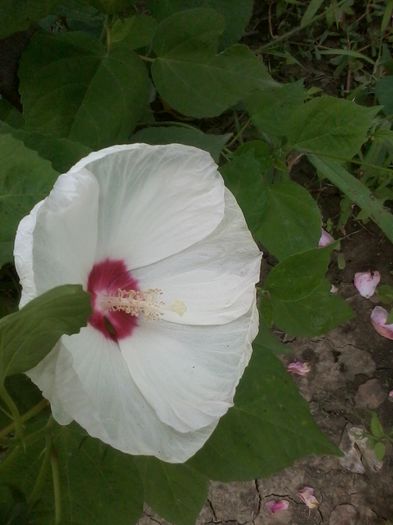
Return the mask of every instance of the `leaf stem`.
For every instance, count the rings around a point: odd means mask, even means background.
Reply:
[[[19,415],[19,422],[24,423],[38,414],[47,407],[49,403],[46,399],[43,399],[22,415]],[[4,439],[6,436],[15,430],[16,425],[15,421],[4,427],[0,432],[0,440]]]
[[[153,58],[143,55],[138,55],[141,60],[148,62],[156,62],[154,61],[157,59]]]
[[[49,437],[47,437],[46,442],[46,446],[43,460],[42,461],[39,472],[34,485],[32,491],[27,500],[30,507],[33,506],[36,501],[40,498],[41,490],[44,484],[46,475],[48,470],[50,456],[51,450],[51,442]]]
[[[50,445],[50,459],[52,475],[53,486],[54,496],[55,518],[54,525],[59,525],[61,522],[62,509],[61,500],[61,492],[60,475],[59,464],[56,452],[53,446],[53,442]]]
[[[3,401],[7,407],[13,419],[13,423],[15,430],[17,436],[20,437],[22,433],[21,416],[19,412],[18,408],[14,401],[8,392],[4,384],[0,388],[0,396]]]

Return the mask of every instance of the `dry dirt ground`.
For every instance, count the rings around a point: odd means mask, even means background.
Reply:
[[[333,442],[346,452],[353,451],[345,460],[334,457],[308,457],[271,478],[231,484],[211,482],[209,498],[197,521],[197,525],[227,524],[238,525],[384,525],[393,520],[393,452],[390,447],[381,465],[373,456],[355,446],[351,448],[348,432],[353,426],[367,428],[372,410],[376,412],[386,430],[393,426],[393,402],[387,395],[393,388],[393,343],[377,334],[370,323],[369,316],[378,299],[363,299],[352,285],[354,272],[379,269],[384,284],[393,284],[393,248],[373,225],[361,226],[355,224],[355,232],[341,243],[347,264],[343,270],[333,269],[331,279],[354,309],[355,315],[351,321],[322,337],[310,339],[295,339],[287,342],[294,352],[282,359],[285,363],[297,358],[308,361],[312,368],[308,376],[295,379],[300,391],[309,404],[316,421]],[[320,504],[318,509],[309,510],[295,494],[305,485],[313,487]],[[264,506],[270,499],[286,499],[289,503],[289,509],[272,515]],[[138,525],[154,525],[166,523],[147,508]]]

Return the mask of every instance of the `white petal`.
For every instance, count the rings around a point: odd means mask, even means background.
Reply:
[[[43,391],[43,395],[50,400],[55,417],[61,425],[67,422],[65,415],[69,414],[74,419],[93,436],[124,452],[132,454],[153,455],[167,462],[184,462],[200,448],[212,433],[219,419],[214,420],[210,426],[185,434],[177,432],[160,421],[155,412],[141,394],[130,375],[128,368],[117,345],[103,338],[101,334],[90,327],[86,327],[77,335],[63,337],[56,352],[54,351],[29,374],[32,379]]]
[[[355,273],[354,280],[354,284],[359,293],[362,297],[369,298],[373,296],[375,292],[375,290],[379,283],[381,278],[380,273],[377,271],[369,272],[359,272]]]
[[[70,173],[75,173],[86,167],[98,178],[100,188],[99,231],[99,250],[97,254],[97,260],[108,258],[127,259],[131,269],[150,264],[181,251],[204,238],[221,222],[224,211],[224,186],[216,165],[208,153],[193,147],[180,145],[153,146],[142,144],[133,144],[124,146],[116,146],[91,154],[73,167]]]
[[[334,238],[325,230],[323,228],[321,231],[321,235],[318,246],[321,247],[325,247],[335,242]]]
[[[15,265],[20,281],[22,287],[21,298],[19,306],[22,307],[28,302],[38,295],[34,279],[33,264],[33,234],[36,223],[37,214],[44,202],[44,199],[34,206],[30,214],[24,217],[19,224],[17,229],[14,247],[14,255]]]
[[[251,354],[250,339],[255,336],[256,320],[256,308],[255,303],[250,311],[242,317],[230,323],[216,326],[190,326],[160,321],[142,321],[131,337],[119,341],[119,345],[134,381],[144,396],[157,413],[160,419],[180,432],[188,432],[211,424],[232,406],[235,389]]]
[[[37,213],[35,226],[33,234],[33,268],[36,290],[38,294],[61,284],[79,284],[86,285],[88,275],[94,263],[97,240],[98,190],[97,182],[94,176],[85,170],[77,176],[69,174],[61,175],[57,180],[49,196],[44,200]],[[19,244],[23,239],[17,240],[16,251]]]
[[[176,323],[205,325],[227,323],[246,313],[255,299],[255,284],[259,281],[261,254],[248,229],[242,212],[231,193],[226,190],[224,219],[209,236],[180,253],[149,266],[143,267],[133,272],[138,281],[141,289],[161,289],[163,293],[161,299],[167,307],[163,310],[163,319]],[[184,304],[185,311],[179,313],[170,305],[175,305],[179,302]]]

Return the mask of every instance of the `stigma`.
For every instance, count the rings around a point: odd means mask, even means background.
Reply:
[[[137,318],[141,316],[146,319],[153,320],[159,320],[167,310],[174,312],[180,316],[183,316],[187,309],[186,304],[177,298],[172,304],[168,305],[162,300],[163,291],[159,289],[135,290],[130,290],[118,289],[116,295],[104,295],[101,299],[101,308],[108,312],[124,312]]]

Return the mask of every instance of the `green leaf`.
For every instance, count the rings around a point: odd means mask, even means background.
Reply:
[[[21,31],[28,28],[32,23],[37,21],[50,13],[55,6],[61,1],[59,0],[1,0],[1,7],[0,40],[18,31]]]
[[[148,46],[152,40],[154,34],[157,26],[157,21],[152,17],[144,15],[136,15],[125,19],[119,18],[113,25],[110,32],[112,42],[116,44],[121,42],[126,44],[131,50],[142,48]]]
[[[383,110],[386,115],[393,115],[393,74],[382,78],[376,82],[375,91],[378,102],[383,106]]]
[[[273,353],[280,354],[287,353],[291,352],[291,348],[287,345],[282,343],[271,331],[267,326],[262,326],[259,331],[258,335],[254,341],[254,344],[268,350]]]
[[[23,129],[16,129],[1,123],[0,124],[0,134],[4,133],[8,133],[17,139],[23,142],[26,147],[37,152],[42,158],[50,161],[53,167],[57,172],[62,173],[66,172],[73,165],[79,160],[90,153],[91,149],[84,145],[65,138],[59,138],[52,136],[27,131]]]
[[[355,203],[362,209],[364,209],[370,218],[378,225],[392,243],[393,241],[393,216],[371,192],[369,189],[337,162],[325,158],[323,159],[311,154],[308,158],[318,171],[319,175],[328,179]]]
[[[224,0],[148,0],[148,5],[153,15],[160,20],[161,20],[179,11],[199,7],[212,8],[224,17],[225,23],[225,29],[220,41],[223,48],[239,41],[242,36],[251,17],[253,8],[253,0]]]
[[[152,66],[152,74],[154,82],[161,96],[175,109],[185,115],[199,118],[216,116],[247,96],[249,92],[272,81],[261,61],[244,45],[235,45],[216,55],[218,38],[225,26],[222,18],[215,10],[201,8],[178,12],[162,21],[158,27],[153,42],[153,51],[158,55]]]
[[[290,256],[273,268],[270,272],[264,284],[264,288],[273,296],[278,300],[287,301],[292,301],[301,299],[306,297],[318,287],[324,278],[330,259],[332,249],[332,245],[324,248],[317,248]]]
[[[24,372],[34,367],[48,354],[60,337],[64,334],[70,335],[79,332],[80,328],[85,325],[90,314],[90,299],[88,294],[82,290],[81,285],[64,285],[55,288],[32,300],[19,311],[2,318],[0,322],[0,385],[4,382],[6,376]]]
[[[301,106],[296,107],[287,120],[287,136],[290,146],[296,150],[337,157],[344,159],[350,159],[356,154],[367,139],[367,133],[379,109],[374,107],[370,108],[358,105],[353,102],[329,96],[322,96],[313,99]]]
[[[296,460],[310,454],[334,454],[338,452],[335,446],[331,444],[318,428],[311,418],[307,404],[277,358],[264,348],[256,346],[250,362],[238,387],[235,399],[235,406],[221,419],[217,428],[205,446],[187,464],[206,474],[209,478],[224,481],[245,480],[269,476],[290,465]]]
[[[129,10],[132,8],[136,0],[87,0],[87,2],[98,10],[111,15]]]
[[[26,125],[26,129],[40,133],[66,137],[76,142],[80,142],[94,149],[126,141],[142,113],[148,97],[148,79],[145,66],[136,54],[131,51],[125,43],[120,42],[107,51],[101,43],[85,34],[76,32],[54,34],[38,34],[33,37],[29,46],[23,55],[19,71],[20,85]]]
[[[384,431],[380,421],[377,414],[373,411],[371,418],[370,425],[370,429],[373,436],[377,438],[380,438],[384,436]]]
[[[17,109],[4,99],[0,97],[0,121],[14,127],[19,127],[23,125],[24,121],[22,113],[17,110]]]
[[[377,459],[381,462],[384,458],[386,452],[386,448],[384,443],[380,442],[377,442],[374,447],[374,451]]]
[[[0,247],[0,266],[7,262],[12,260],[12,253],[15,235],[18,223],[31,209],[36,203],[45,197],[52,186],[58,174],[47,160],[42,159],[36,152],[29,149],[20,141],[8,134],[2,134],[0,138],[0,163],[2,168],[0,179],[0,218],[1,224]]]
[[[319,285],[307,295],[291,301],[280,300],[272,296],[271,300],[273,312],[273,320],[276,326],[287,333],[293,336],[316,336],[324,334],[339,325],[344,323],[353,317],[353,312],[347,303],[340,297],[330,293],[331,284],[327,280],[323,279]]]
[[[145,497],[146,503],[151,507],[162,517],[168,521],[177,525],[191,525],[195,524],[198,515],[207,497],[208,487],[208,479],[186,464],[168,464],[151,457],[135,457],[135,461],[143,481]]]
[[[317,247],[320,238],[322,221],[320,211],[316,203],[307,190],[295,182],[289,180],[269,185],[267,189],[267,201],[265,209],[259,223],[259,228],[256,234],[256,238],[261,241],[269,252],[281,260],[293,254]]]
[[[388,304],[393,303],[393,286],[384,284],[378,286],[377,290],[378,298],[381,302]]]
[[[135,133],[130,140],[132,142],[140,142],[150,144],[165,144],[178,143],[193,146],[208,151],[216,162],[218,162],[223,148],[231,135],[229,134],[220,135],[206,134],[195,128],[194,129],[173,125],[175,126],[161,126],[144,128]]]
[[[290,84],[278,84],[274,86],[268,86],[252,93],[246,100],[246,107],[255,125],[262,134],[272,135],[278,137],[284,137],[287,132],[287,121],[288,117],[294,110],[297,106],[303,106],[303,102],[306,94],[301,80]]]
[[[303,27],[309,25],[313,18],[314,17],[321,6],[323,4],[324,0],[311,0],[309,3],[307,8],[305,12],[302,17],[300,24]]]
[[[234,195],[244,214],[248,225],[252,233],[255,233],[261,225],[262,216],[266,206],[267,196],[267,186],[264,180],[264,176],[268,170],[272,168],[272,159],[268,147],[264,143],[259,142],[256,149],[238,149],[232,160],[225,164],[221,169],[222,174],[226,185]]]
[[[60,427],[56,425],[53,429],[45,430],[26,437],[24,443],[16,445],[7,455],[0,466],[0,483],[18,486],[34,506],[30,518],[32,523],[43,525],[54,525],[53,485],[51,471],[54,464],[59,473],[57,479],[59,490],[62,524],[83,525],[89,524],[100,525],[107,525],[115,520],[116,525],[129,525],[135,523],[142,512],[143,496],[142,484],[132,456],[124,454],[88,436],[74,424],[67,427]],[[41,486],[33,492],[35,481],[41,468]]]

